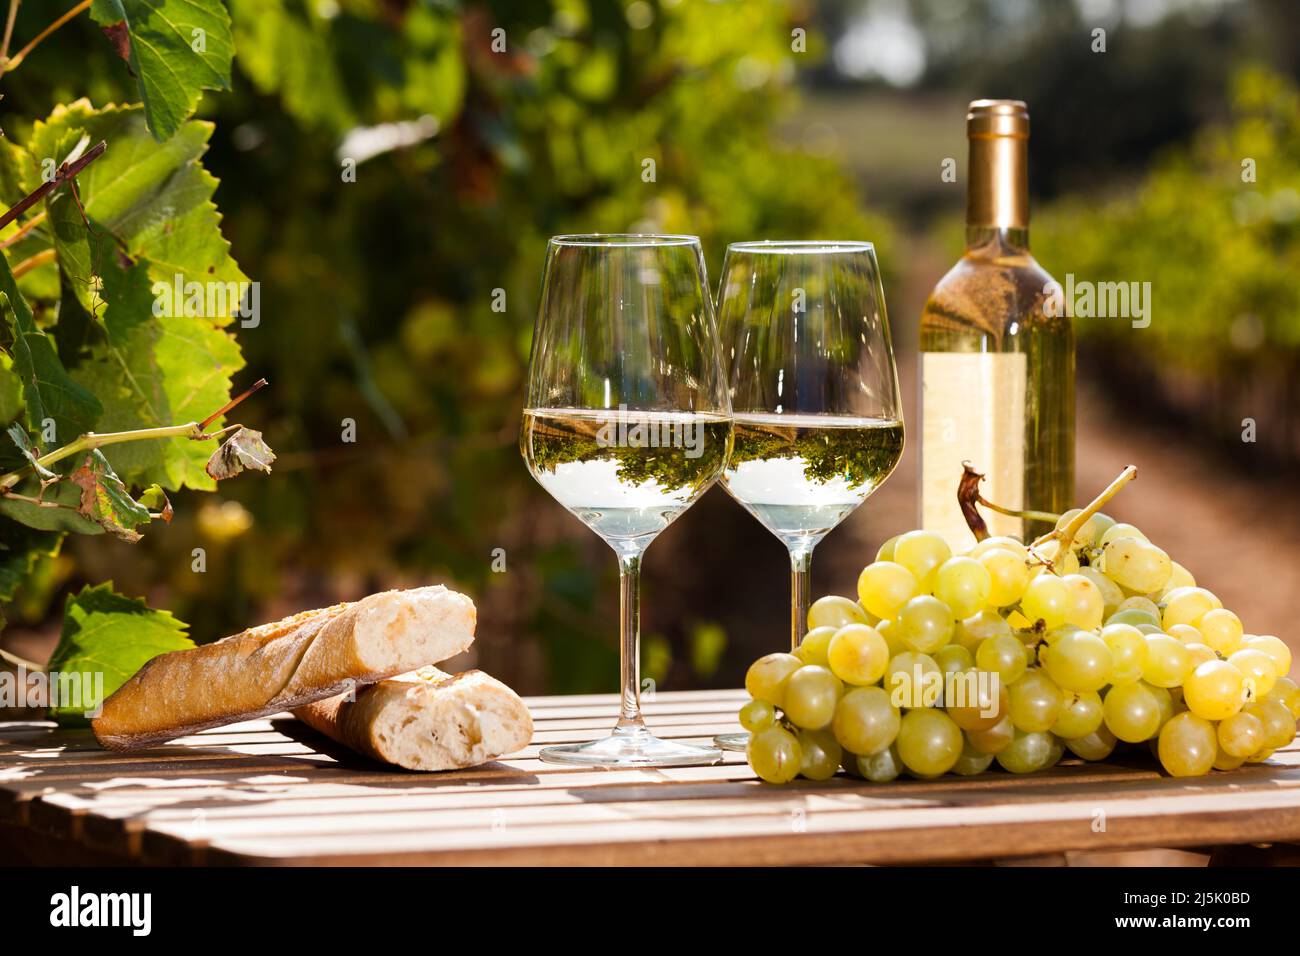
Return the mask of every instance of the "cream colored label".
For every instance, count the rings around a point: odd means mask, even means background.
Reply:
[[[941,533],[957,555],[967,550],[976,542],[957,504],[957,489],[965,461],[986,476],[980,487],[983,498],[1012,509],[1023,508],[1027,363],[1024,353],[969,353],[923,352],[921,364],[921,416],[922,420],[921,477],[921,527]],[[1021,535],[1022,520],[982,510],[991,535]]]

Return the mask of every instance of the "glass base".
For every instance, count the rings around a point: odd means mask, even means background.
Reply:
[[[748,732],[741,732],[716,735],[713,739],[714,744],[723,750],[741,752],[745,752],[751,736]]]
[[[707,765],[718,762],[723,755],[715,748],[677,743],[658,738],[643,727],[630,729],[617,729],[607,737],[586,743],[543,748],[540,752],[540,759],[550,763],[611,768]]]

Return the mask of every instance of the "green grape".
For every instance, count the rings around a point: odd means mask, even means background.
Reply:
[[[874,628],[861,624],[849,624],[839,629],[830,640],[827,651],[828,667],[834,675],[849,684],[863,686],[877,683],[884,674],[890,656],[887,641]]]
[[[964,742],[961,729],[941,710],[927,708],[912,710],[903,716],[896,743],[900,760],[909,771],[920,777],[931,777],[940,775],[951,769],[961,754]]]
[[[746,749],[749,765],[761,779],[769,783],[782,784],[792,781],[801,770],[802,756],[800,745],[794,734],[779,726],[774,726],[752,735]]]
[[[949,677],[945,703],[947,712],[954,722],[965,731],[975,731],[988,729],[999,723],[1010,707],[1007,689],[994,674],[972,668]]]
[[[1103,522],[1110,520],[1095,514],[1088,518],[1075,534],[1072,541],[1072,547],[1076,549],[1086,549],[1094,545],[1100,536],[1109,526]],[[1083,509],[1073,508],[1063,513],[1058,519],[1055,526],[1055,530],[1059,531],[1065,528]]]
[[[1274,751],[1267,748],[1245,759],[1244,763],[1261,763],[1267,761],[1272,755]]]
[[[1247,758],[1233,756],[1226,753],[1220,745],[1217,751],[1213,766],[1215,770],[1226,771],[1236,770],[1246,762]]]
[[[1146,660],[1147,650],[1145,636],[1132,625],[1123,623],[1111,623],[1102,629],[1100,636],[1111,653],[1112,661],[1111,679],[1113,683],[1129,683],[1140,679]]]
[[[807,779],[818,781],[826,780],[834,776],[840,764],[843,750],[829,730],[800,730],[797,734],[801,755],[800,774]]]
[[[890,701],[894,706],[902,708],[935,707],[941,699],[943,687],[943,674],[934,659],[927,655],[911,651],[906,651],[896,655],[890,660],[884,681],[884,688],[888,691]]]
[[[803,662],[793,654],[783,653],[772,653],[760,658],[751,665],[747,672],[745,680],[745,688],[752,698],[766,701],[776,707],[783,707],[785,687],[790,675],[803,666]]]
[[[1029,583],[1021,600],[1020,609],[1024,616],[1031,622],[1042,621],[1045,627],[1050,630],[1065,623],[1071,604],[1069,591],[1063,579],[1051,574],[1040,574]]]
[[[1065,697],[1059,686],[1040,668],[1032,668],[1008,687],[1008,714],[1017,731],[1031,733],[1048,731],[1056,722],[1064,705]]]
[[[1162,716],[1161,703],[1153,687],[1142,681],[1112,686],[1103,699],[1103,714],[1105,726],[1120,740],[1130,743],[1137,743],[1150,739],[1160,730]]]
[[[1170,627],[1164,632],[1177,639],[1186,645],[1197,644],[1203,644],[1205,639],[1203,634],[1196,628],[1190,625],[1182,624],[1175,624]]]
[[[886,783],[899,778],[904,768],[895,745],[891,745],[879,753],[871,755],[860,755],[857,759],[857,769],[860,775],[872,783]]]
[[[1055,683],[1063,689],[1073,691],[1097,691],[1110,682],[1113,666],[1113,660],[1106,642],[1096,635],[1087,631],[1079,631],[1065,636],[1046,647],[1040,654],[1044,668]]]
[[[1170,689],[1163,688],[1148,684],[1158,703],[1160,726],[1162,726],[1178,712]]]
[[[1116,523],[1107,528],[1098,540],[1099,545],[1104,546],[1119,538],[1129,538],[1147,542],[1147,536],[1133,525],[1124,523]]]
[[[974,661],[972,653],[965,647],[955,644],[949,644],[935,653],[933,658],[945,677],[949,674],[958,673],[974,667]]]
[[[1186,645],[1164,633],[1147,634],[1145,638],[1147,649],[1146,659],[1143,669],[1143,679],[1152,686],[1167,688],[1181,685],[1191,671],[1192,661]]]
[[[1092,733],[1082,737],[1069,739],[1064,741],[1066,747],[1079,758],[1089,761],[1099,761],[1109,757],[1117,745],[1117,739],[1103,723]]]
[[[908,648],[923,653],[932,654],[950,641],[954,628],[953,614],[946,604],[931,595],[920,595],[908,601],[900,611],[897,620],[899,635]]]
[[[984,753],[993,755],[999,752],[1012,742],[1015,736],[1016,730],[1009,715],[1005,715],[995,726],[982,730],[976,730],[966,731],[966,736],[972,747]]]
[[[1190,666],[1190,671],[1194,671],[1200,664],[1211,661],[1216,661],[1220,659],[1213,649],[1204,644],[1196,643],[1189,643],[1184,645],[1188,652],[1191,661]]]
[[[1254,716],[1262,722],[1264,730],[1263,746],[1270,752],[1286,746],[1296,737],[1296,719],[1285,706],[1275,701],[1260,701],[1247,704],[1243,711]]]
[[[1277,680],[1273,688],[1264,699],[1268,701],[1276,701],[1286,707],[1296,719],[1300,719],[1300,686],[1290,678],[1282,677]]]
[[[1118,611],[1106,620],[1106,625],[1117,624],[1125,624],[1137,627],[1145,626],[1154,628],[1158,631],[1160,627],[1159,619],[1148,612],[1134,608],[1130,608],[1122,611]]]
[[[1219,745],[1228,756],[1245,758],[1260,750],[1265,742],[1265,729],[1262,721],[1253,713],[1237,713],[1224,719],[1218,724],[1217,733]]]
[[[1039,635],[1040,640],[1035,643],[1040,643],[1044,647],[1053,645],[1065,637],[1076,634],[1085,633],[1082,629],[1075,625],[1071,624],[1066,624]]]
[[[1227,662],[1238,669],[1243,674],[1250,699],[1258,700],[1266,696],[1273,689],[1278,676],[1273,658],[1263,651],[1252,648],[1246,648],[1235,652],[1227,657]]]
[[[1292,663],[1292,656],[1289,646],[1276,637],[1270,635],[1256,636],[1243,636],[1240,649],[1260,650],[1274,659],[1276,673],[1284,678],[1290,671]]]
[[[1116,524],[1116,520],[1102,512],[1095,512],[1091,520],[1096,529],[1095,543],[1100,543],[1101,539],[1105,532]]]
[[[1058,739],[1046,732],[1025,732],[1018,729],[1011,743],[996,754],[996,761],[1007,771],[1018,774],[1030,773],[1045,769],[1053,765],[1059,758]]]
[[[953,641],[974,655],[982,642],[990,638],[1002,635],[1012,635],[1012,629],[1005,619],[994,611],[985,609],[957,622],[954,630]]]
[[[852,623],[869,624],[868,615],[858,603],[849,598],[835,595],[826,595],[813,602],[807,613],[807,628],[831,627],[837,629]]]
[[[875,562],[890,562],[894,561],[894,551],[897,542],[901,535],[896,535],[886,540],[880,547],[875,557]]]
[[[899,635],[899,630],[893,620],[884,620],[875,625],[877,632],[885,639],[889,652],[890,658],[909,650]]]
[[[954,557],[944,562],[934,573],[934,596],[950,608],[954,618],[963,619],[974,614],[984,606],[992,587],[990,574],[980,562],[968,557]]]
[[[1115,613],[1125,598],[1122,589],[1097,569],[1092,567],[1083,567],[1077,573],[1091,581],[1101,594],[1103,599],[1103,613],[1106,618]]]
[[[740,709],[739,716],[739,721],[743,728],[751,733],[756,733],[775,725],[776,711],[772,704],[763,700],[751,700]]]
[[[1176,777],[1183,777],[1204,775],[1211,770],[1218,750],[1218,741],[1213,723],[1190,712],[1185,712],[1172,717],[1160,730],[1158,742],[1158,753],[1160,761],[1167,772]]]
[[[1000,635],[984,641],[977,650],[975,656],[976,666],[983,671],[996,672],[1004,684],[1011,685],[1024,674],[1029,662],[1027,650],[1022,642],[1012,635]]]
[[[1171,560],[1164,551],[1144,540],[1130,537],[1117,537],[1106,543],[1102,554],[1101,570],[1121,587],[1143,594],[1159,590],[1165,586],[1172,572]],[[1112,528],[1108,535],[1116,529]]]
[[[1220,655],[1227,656],[1241,648],[1244,634],[1241,620],[1235,613],[1222,607],[1205,612],[1196,627],[1204,637],[1203,642]]]
[[[1083,738],[1094,733],[1102,726],[1103,718],[1102,701],[1100,695],[1094,691],[1068,693],[1051,731],[1060,738],[1067,739]]]
[[[891,744],[897,736],[900,723],[899,709],[890,702],[888,694],[880,687],[859,687],[849,691],[837,704],[831,728],[835,738],[843,748],[859,755],[870,755],[878,752]]]
[[[893,619],[908,600],[920,593],[920,587],[914,575],[899,563],[880,561],[867,566],[858,579],[858,593],[861,604],[868,612],[883,620]]]
[[[1170,579],[1167,583],[1163,594],[1168,594],[1172,589],[1183,587],[1196,587],[1195,579],[1188,569],[1176,561],[1173,561]]]
[[[974,776],[987,770],[994,760],[994,755],[982,752],[973,746],[967,738],[957,760],[950,769],[952,773],[962,776]]]
[[[1146,595],[1134,595],[1125,598],[1117,607],[1117,611],[1136,609],[1147,612],[1158,625],[1161,619],[1161,612],[1159,606]]]
[[[1029,561],[1029,554],[1024,544],[1016,538],[1005,536],[993,536],[976,543],[969,551],[966,556],[977,560],[990,551],[998,549],[1008,550],[1014,554],[1023,562]]]
[[[1222,607],[1222,603],[1212,592],[1200,587],[1189,586],[1172,590],[1166,593],[1162,617],[1160,622],[1166,630],[1175,624],[1185,624],[1196,626],[1204,615],[1209,611]]]
[[[908,569],[919,582],[925,583],[939,566],[952,557],[951,549],[944,538],[936,532],[921,530],[914,530],[899,536],[895,544],[892,560]]]
[[[818,730],[830,724],[835,712],[842,688],[841,683],[829,669],[816,665],[805,665],[793,673],[788,679],[781,708],[788,719],[801,729]]]
[[[1003,548],[995,548],[981,554],[977,559],[989,574],[992,583],[987,599],[988,605],[998,608],[1006,607],[1016,604],[1020,599],[1030,579],[1029,569],[1025,561],[1010,550]]]
[[[1164,633],[1159,626],[1148,624],[1138,624],[1137,627],[1139,631],[1145,635],[1159,634],[1163,635]]]
[[[829,626],[821,626],[807,631],[794,654],[804,663],[828,667],[828,652],[830,641],[840,628]]]
[[[1099,628],[1103,623],[1105,604],[1104,599],[1100,591],[1089,578],[1080,574],[1070,574],[1061,579],[1067,588],[1066,622],[1087,630]]]

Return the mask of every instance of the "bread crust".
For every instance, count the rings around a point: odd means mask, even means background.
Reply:
[[[321,733],[373,759],[413,770],[434,771],[471,767],[525,747],[532,740],[533,720],[523,700],[507,685],[476,669],[452,676],[430,666],[414,672],[383,680],[358,692],[354,701],[345,695],[316,702],[293,710],[294,715]]]
[[[108,749],[125,750],[146,747],[202,730],[287,710],[456,655],[472,644],[476,619],[475,607],[469,598],[440,585],[375,594],[359,601],[301,613],[230,636],[212,644],[156,656],[105,701],[100,715],[91,722],[98,741]]]

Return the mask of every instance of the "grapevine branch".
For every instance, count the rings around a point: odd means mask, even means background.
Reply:
[[[102,155],[107,149],[106,141],[101,141],[76,160],[62,163],[49,181],[44,182],[0,216],[0,230],[6,227],[61,184],[72,180],[91,163]]]
[[[77,5],[60,16],[20,50],[11,58],[6,56],[0,60],[0,74],[16,69],[29,54],[46,38],[73,18],[91,7],[93,0],[82,0]],[[7,54],[7,45],[13,20],[17,13],[18,0],[11,0],[5,39],[5,50]]]
[[[242,426],[231,425],[211,433],[205,432],[212,422],[238,405],[248,397],[268,384],[266,379],[259,379],[255,384],[200,422],[196,422],[119,432],[103,433],[87,432],[68,444],[39,457],[36,462],[0,476],[0,495],[13,495],[11,489],[28,476],[36,472],[37,466],[44,468],[84,451],[126,442],[179,437],[200,441],[217,439]]]

